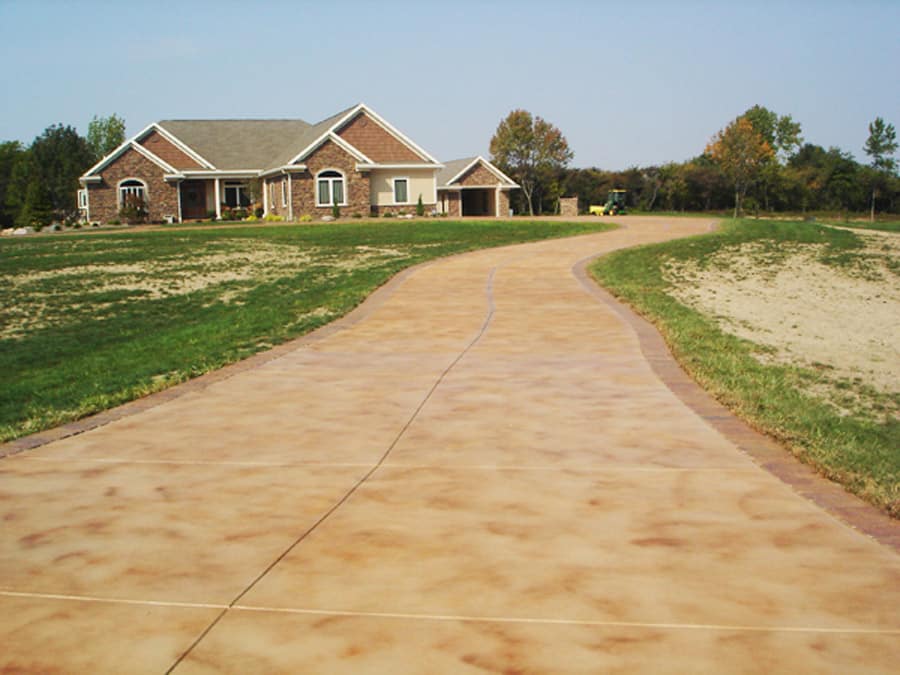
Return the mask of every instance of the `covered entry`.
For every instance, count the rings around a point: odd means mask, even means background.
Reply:
[[[488,216],[492,217],[496,215],[496,201],[495,197],[496,193],[495,189],[477,188],[461,190],[462,196],[462,216]]]

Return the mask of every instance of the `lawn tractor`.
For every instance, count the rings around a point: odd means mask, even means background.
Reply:
[[[607,202],[603,205],[592,205],[588,208],[590,213],[596,215],[626,215],[626,190],[622,189],[614,189],[609,191]]]

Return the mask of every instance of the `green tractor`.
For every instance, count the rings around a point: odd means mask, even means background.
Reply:
[[[590,213],[596,215],[622,215],[626,214],[626,195],[627,191],[623,189],[614,189],[609,191],[607,202],[603,205],[592,205],[588,208]]]
[[[607,202],[604,206],[603,215],[626,215],[626,190],[622,189],[609,190]]]

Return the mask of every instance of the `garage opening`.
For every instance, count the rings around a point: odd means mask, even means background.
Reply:
[[[492,217],[496,214],[495,191],[490,189],[471,189],[467,190],[462,190],[462,216],[488,216]]]

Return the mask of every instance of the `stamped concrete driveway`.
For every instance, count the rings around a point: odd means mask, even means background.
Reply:
[[[709,222],[629,220],[626,230],[468,254],[422,267],[382,292],[354,324],[293,346],[259,367],[247,368],[109,424],[0,460],[0,670],[79,672],[481,673],[486,672],[896,672],[900,651],[900,555],[830,516],[763,469],[674,394],[651,369],[629,324],[584,289],[572,272],[575,262],[605,250],[707,230]]]

